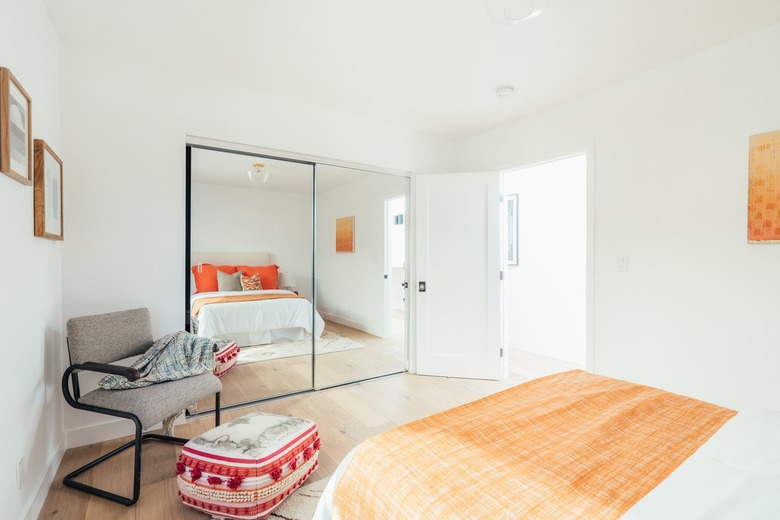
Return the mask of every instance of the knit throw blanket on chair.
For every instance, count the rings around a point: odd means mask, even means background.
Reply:
[[[213,371],[214,365],[214,341],[208,338],[203,338],[187,332],[182,331],[167,335],[155,341],[146,353],[133,363],[131,367],[138,369],[141,375],[138,380],[130,381],[123,376],[115,375],[108,375],[102,378],[98,383],[101,388],[110,390],[115,389],[131,389],[206,373]]]

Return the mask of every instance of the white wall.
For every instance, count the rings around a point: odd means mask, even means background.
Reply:
[[[592,144],[595,151],[595,292],[594,365],[596,372],[645,383],[733,407],[764,406],[780,408],[780,330],[777,325],[780,312],[780,244],[747,244],[746,236],[748,136],[780,128],[780,67],[776,67],[780,38],[780,24],[675,62],[584,97],[459,143],[458,163],[464,170],[507,167]],[[617,254],[629,254],[628,272],[616,271]]]
[[[305,297],[311,298],[312,195],[308,194],[264,191],[257,189],[192,183],[191,251],[243,252],[248,251],[271,253],[273,262],[280,266],[280,272],[289,272],[296,275],[299,293]]]
[[[518,194],[517,220],[518,266],[507,266],[504,279],[505,339],[507,346],[585,366],[586,329],[586,155],[580,155],[505,173],[503,194]]]
[[[263,94],[259,89],[251,91],[220,84],[218,77],[205,72],[153,67],[141,56],[135,58],[103,53],[100,49],[62,43],[62,117],[64,146],[69,160],[65,183],[66,241],[63,250],[63,318],[141,306],[150,307],[155,336],[182,328],[184,312],[185,136],[192,135],[416,171],[448,168],[453,149],[449,143],[391,126]],[[129,432],[85,413],[65,409],[65,423],[70,447]]]
[[[0,380],[0,393],[3,397],[3,426],[0,430],[0,444],[4,451],[0,468],[0,500],[5,518],[36,516],[48,489],[49,473],[57,469],[63,450],[60,380],[62,329],[61,287],[61,242],[33,237],[33,188],[0,174],[0,242],[2,246],[0,257],[0,327],[3,332],[6,367]],[[32,98],[32,136],[46,141],[64,161],[64,189],[68,189],[70,167],[68,154],[63,152],[60,134],[59,57],[57,38],[41,0],[0,0],[0,66],[8,67]],[[24,481],[21,490],[17,490],[16,467],[23,457]],[[66,204],[64,226],[66,241],[69,233]]]

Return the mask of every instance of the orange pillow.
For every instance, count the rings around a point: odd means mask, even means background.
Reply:
[[[246,266],[240,265],[235,267],[239,270],[246,276],[251,276],[256,273],[260,278],[263,289],[278,289],[278,265],[272,264],[273,265],[259,266]]]
[[[236,266],[226,265],[215,266],[211,264],[204,263],[192,266],[191,270],[194,276],[196,289],[195,293],[208,292],[213,292],[218,291],[217,270],[230,274],[237,272]]]

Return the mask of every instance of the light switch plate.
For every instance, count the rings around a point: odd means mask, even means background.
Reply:
[[[618,254],[616,257],[616,267],[617,271],[625,272],[628,271],[628,254]]]

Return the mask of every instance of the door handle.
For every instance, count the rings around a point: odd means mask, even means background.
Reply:
[[[409,285],[407,281],[404,281],[404,282],[400,284],[402,288],[407,289]]]

